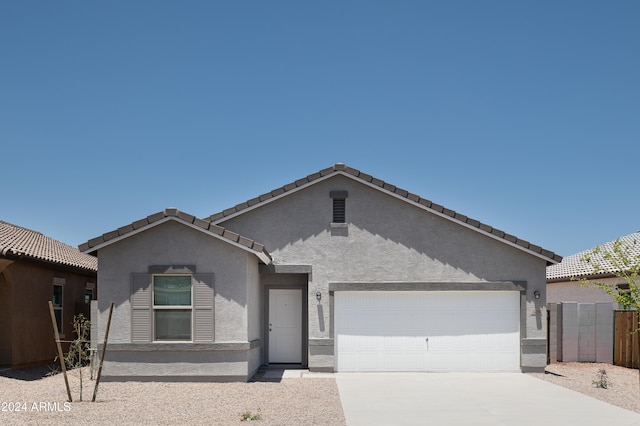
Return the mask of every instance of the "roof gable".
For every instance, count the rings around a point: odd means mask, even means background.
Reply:
[[[548,281],[564,281],[573,277],[585,277],[595,275],[601,276],[606,275],[612,275],[618,272],[622,272],[609,261],[604,258],[603,252],[612,247],[616,240],[600,245],[603,249],[601,252],[591,256],[594,259],[592,263],[582,261],[584,256],[591,253],[592,249],[583,251],[564,258],[560,263],[553,265],[547,267],[546,276]],[[631,247],[631,256],[640,256],[640,231],[618,238],[624,243]],[[594,263],[598,263],[605,272],[598,274],[594,274]]]
[[[93,272],[97,272],[97,259],[93,256],[82,253],[77,249],[54,239],[46,236],[39,232],[25,228],[2,221],[0,221],[0,257],[19,259],[33,260]]]
[[[198,219],[194,216],[183,212],[175,208],[168,208],[162,211],[133,222],[116,230],[104,234],[80,245],[79,249],[83,252],[88,253],[93,253],[102,248],[159,225],[168,221],[174,221],[178,222],[256,255],[263,263],[268,264],[271,262],[271,257],[263,245],[256,242],[208,221]]]
[[[354,180],[441,217],[468,228],[545,260],[550,264],[561,262],[562,257],[552,252],[493,227],[459,213],[391,184],[343,164],[336,164],[331,167],[324,169],[240,204],[212,215],[205,219],[213,223],[218,224],[237,216],[294,193],[336,175],[342,175]]]

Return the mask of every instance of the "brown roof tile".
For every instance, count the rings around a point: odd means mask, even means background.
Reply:
[[[223,235],[225,230],[223,227],[211,223],[209,226],[208,230],[218,235]]]
[[[428,208],[431,208],[433,204],[431,201],[423,198],[420,198],[419,200],[419,204],[423,205]]]
[[[148,223],[152,223],[163,218],[164,216],[164,212],[158,212],[158,213],[148,216],[147,219],[150,222]]]
[[[538,246],[509,234],[437,204],[395,186],[351,167],[338,163],[333,166],[287,184],[275,190],[248,201],[245,205],[252,207],[258,204],[267,202],[272,198],[280,196],[300,187],[314,182],[319,179],[332,174],[345,174],[363,182],[379,187],[381,191],[386,191],[407,199],[408,202],[420,205],[449,217],[453,220],[484,232],[536,254],[547,258],[549,264],[560,262],[562,257],[550,251],[542,249]],[[242,208],[243,204],[239,204],[236,208],[222,211],[209,216],[206,220],[217,223],[222,221],[228,216],[244,212],[247,207]]]
[[[196,218],[193,223],[195,225],[207,230],[209,229],[209,222],[201,219],[198,219]]]
[[[132,225],[130,224],[129,224],[119,228],[117,229],[119,235],[124,235],[134,230]]]
[[[237,242],[239,238],[239,234],[236,233],[225,229],[223,235],[221,235],[225,238],[231,240],[229,241]]]
[[[253,246],[253,240],[250,239],[245,237],[240,236],[237,242],[247,247],[252,248]]]
[[[458,220],[462,222],[468,223],[467,222],[467,216],[456,212],[453,213],[455,213],[453,217]]]
[[[97,272],[97,257],[82,253],[78,249],[46,236],[39,232],[18,226],[2,221],[0,221],[0,257],[21,257],[66,266],[92,272]]]
[[[474,227],[480,227],[480,222],[474,219],[466,217],[466,223]]]

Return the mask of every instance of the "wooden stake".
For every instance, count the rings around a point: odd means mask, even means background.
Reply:
[[[58,356],[60,363],[61,368],[63,373],[69,402],[73,402],[67,375],[66,369],[65,362],[60,342],[60,338],[56,320],[53,306],[52,301],[48,302],[53,327],[55,340],[57,348]]]
[[[99,366],[95,385],[92,400],[92,402],[95,402],[99,383],[101,378],[101,374],[107,345],[108,337],[110,326],[114,304],[112,301],[110,308],[105,335],[102,352],[101,356],[99,360]]]

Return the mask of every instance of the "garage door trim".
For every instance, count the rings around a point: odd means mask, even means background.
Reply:
[[[522,349],[522,342],[526,335],[526,320],[525,316],[526,308],[526,299],[527,281],[485,281],[483,282],[335,282],[329,283],[330,309],[330,339],[335,340],[335,318],[334,295],[336,291],[434,291],[520,291],[520,320],[519,324],[520,330],[520,346]]]
[[[519,291],[522,293],[526,292],[526,281],[484,281],[482,282],[333,282],[329,284],[329,289],[330,293],[337,291]]]

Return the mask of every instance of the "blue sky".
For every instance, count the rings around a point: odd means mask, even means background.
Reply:
[[[364,1],[114,1],[0,2],[0,175],[3,179],[0,220],[30,228],[74,246],[167,207],[175,207],[203,218],[339,162],[346,164],[471,217],[565,256],[639,230],[638,164],[640,124],[640,2],[636,1]]]

